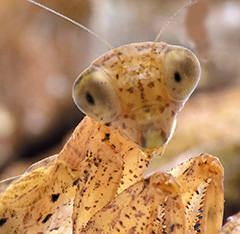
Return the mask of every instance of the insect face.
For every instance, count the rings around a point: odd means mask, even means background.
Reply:
[[[162,43],[143,42],[143,43],[129,44],[116,49],[105,54],[92,63],[90,67],[79,76],[74,85],[73,92],[73,97],[77,105],[84,113],[116,130],[143,148],[152,149],[156,149],[163,146],[169,139],[174,129],[176,116],[198,83],[200,75],[200,65],[195,55],[187,49],[177,46],[173,46]]]

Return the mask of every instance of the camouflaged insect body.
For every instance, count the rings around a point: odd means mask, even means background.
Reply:
[[[195,55],[187,49],[162,43],[146,42],[126,45],[108,52],[96,60],[79,76],[74,85],[73,96],[76,103],[87,115],[77,127],[61,152],[34,165],[24,174],[14,180],[3,181],[0,188],[2,193],[0,199],[0,233],[68,233],[78,234],[83,233],[90,234],[94,233],[105,234],[110,233],[135,234],[165,234],[216,233],[220,230],[223,210],[223,168],[217,159],[209,155],[205,154],[198,156],[168,172],[157,172],[148,178],[144,178],[144,173],[154,155],[161,155],[173,132],[177,115],[198,83],[200,74],[200,65]]]
[[[223,170],[217,159],[207,155],[202,155],[187,162],[174,169],[169,173],[159,172],[146,179],[142,178],[149,161],[139,148],[132,148],[131,144],[113,131],[91,119],[86,117],[76,129],[72,136],[59,155],[46,160],[39,163],[8,188],[0,199],[1,233],[96,233],[178,233],[195,233],[199,230],[203,233],[217,233],[221,226],[223,203],[222,183],[223,175]],[[98,141],[97,148],[91,147]],[[79,145],[84,147],[79,151]],[[128,166],[124,168],[126,162]]]
[[[0,215],[2,222],[1,233],[31,233],[45,231],[50,231],[58,230],[58,233],[69,233],[65,230],[72,230],[72,224],[76,230],[83,228],[93,214],[99,210],[115,197],[120,192],[137,181],[141,180],[143,174],[149,162],[144,155],[138,148],[134,148],[130,143],[117,134],[111,131],[106,127],[87,117],[86,117],[76,129],[68,142],[58,156],[53,158],[46,163],[45,160],[40,163],[9,187],[3,194],[0,200]],[[128,166],[124,166],[126,160]]]

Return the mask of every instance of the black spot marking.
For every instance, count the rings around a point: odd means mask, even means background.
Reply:
[[[92,95],[88,92],[86,94],[86,98],[87,102],[91,105],[94,105],[95,103],[95,101]]]
[[[173,224],[170,228],[170,232],[173,232],[175,227],[175,224]]]
[[[133,93],[134,90],[133,87],[131,87],[126,90],[130,93]]]
[[[77,185],[79,180],[79,178],[77,179],[73,182],[73,186]]]
[[[132,210],[136,211],[137,210],[135,206],[130,207],[132,208]]]
[[[194,230],[197,230],[201,225],[201,223],[196,223],[194,226]]]
[[[111,127],[111,123],[109,122],[104,124],[106,125],[105,126],[109,127],[110,125]]]
[[[51,232],[59,230],[60,227],[57,227],[50,229],[50,233]],[[40,234],[42,233],[37,233]]]
[[[203,209],[199,209],[199,213],[203,213],[205,211]]]
[[[108,133],[106,133],[104,139],[103,137],[102,142],[110,140],[110,134]]]
[[[7,219],[8,218],[3,218],[1,219],[0,220],[0,227],[4,225],[6,223]]]
[[[119,74],[116,74],[116,79],[120,78],[119,77]]]
[[[138,89],[140,90],[141,98],[144,102],[145,97],[144,90],[144,88],[140,80],[138,80]]]
[[[149,184],[150,183],[150,179],[145,179],[146,184]]]
[[[180,72],[175,72],[174,75],[174,79],[177,83],[181,82],[182,79],[180,74],[178,73]]]
[[[152,48],[152,44],[145,44],[141,46],[138,46],[134,47],[138,50],[136,51],[140,51],[139,52],[146,49]]]
[[[149,113],[151,109],[149,105],[144,105],[143,107],[143,111],[147,113]]]
[[[56,202],[58,199],[60,195],[59,193],[57,194],[52,194],[51,200],[53,201],[51,202]]]
[[[161,107],[160,109],[160,113],[163,113],[165,109],[165,107]]]
[[[155,86],[154,83],[155,82],[149,82],[148,85],[149,88],[153,88]]]
[[[182,173],[183,175],[187,173],[190,169],[190,167],[188,168]]]
[[[123,223],[120,219],[119,224],[123,227],[124,227]]]
[[[102,63],[103,65],[109,60],[113,57],[117,56],[116,55],[115,53],[112,54],[108,56],[105,56],[103,62]]]
[[[118,64],[118,62],[116,62],[112,64],[111,67],[112,68]]]
[[[42,223],[46,223],[52,215],[53,214],[48,214],[44,219],[42,222]]]

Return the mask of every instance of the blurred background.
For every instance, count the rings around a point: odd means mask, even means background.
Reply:
[[[23,173],[32,163],[59,151],[83,116],[74,105],[71,95],[72,84],[80,72],[84,69],[95,59],[109,49],[103,42],[76,26],[44,10],[29,3],[25,0],[0,0],[0,180]],[[202,68],[202,75],[200,83],[183,110],[179,115],[176,131],[163,157],[152,162],[151,170],[159,169],[166,170],[189,158],[205,151],[219,157],[225,169],[225,217],[240,211],[240,2],[236,0],[200,0],[198,4],[182,12],[171,23],[160,37],[160,41],[184,46],[194,51],[200,60]],[[132,42],[153,41],[159,31],[176,10],[190,1],[184,0],[156,0],[142,1],[136,0],[125,1],[109,0],[46,0],[42,3],[90,28],[109,42],[114,48]]]

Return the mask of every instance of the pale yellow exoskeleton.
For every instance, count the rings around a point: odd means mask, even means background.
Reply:
[[[109,52],[105,54],[91,64],[79,77],[74,84],[73,95],[75,102],[81,110],[89,116],[102,123],[119,132],[143,148],[156,150],[167,143],[173,132],[175,124],[176,116],[181,109],[188,98],[195,88],[200,78],[200,65],[198,60],[192,52],[184,47],[169,45],[165,43],[144,42],[126,45]]]
[[[159,172],[148,178],[144,178],[144,173],[149,163],[151,158],[162,153],[173,132],[177,115],[197,85],[200,75],[200,65],[195,55],[189,50],[183,47],[156,42],[161,32],[155,41],[131,44],[116,48],[103,55],[93,62],[76,80],[73,90],[73,97],[76,104],[87,115],[75,130],[63,149],[60,153],[35,164],[23,175],[12,180],[2,182],[0,188],[0,233],[71,233],[76,234],[85,233],[90,234],[94,233],[109,234],[115,233],[128,234],[142,233],[143,234],[156,233],[188,234],[192,233],[216,234],[221,226],[223,207],[223,168],[217,159],[207,154],[201,155],[186,162],[169,172]]]

